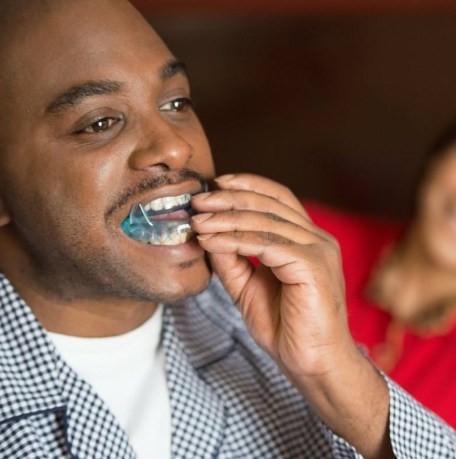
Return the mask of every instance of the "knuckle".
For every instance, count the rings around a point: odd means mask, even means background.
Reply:
[[[340,251],[340,247],[338,239],[335,237],[330,233],[323,231],[323,233],[329,245],[333,247],[335,250]]]
[[[223,190],[223,193],[225,193],[225,197],[227,197],[227,203],[229,207],[229,209],[233,211],[235,208],[236,196],[236,192],[237,191],[229,189],[231,190]]]
[[[263,240],[267,242],[274,242],[276,239],[276,235],[270,231],[265,231],[265,232],[261,234],[263,234]]]
[[[293,195],[293,193],[291,189],[287,186],[283,184],[279,184],[280,192],[286,195]]]
[[[328,239],[333,247],[337,250],[340,250],[340,247],[339,242],[333,235],[329,234],[328,235]]]
[[[275,241],[276,237],[277,236],[273,233],[269,231],[265,231],[260,233],[260,238],[261,236],[262,241],[270,243]]]
[[[240,240],[244,238],[244,233],[241,231],[235,230],[232,232],[233,238]]]
[[[287,238],[280,236],[273,232],[269,231],[262,231],[264,232],[259,232],[259,236],[262,242],[269,244],[274,244],[278,245],[289,246],[294,245],[293,241]]]
[[[331,247],[335,256],[340,257],[341,255],[341,250],[340,245],[337,239],[333,237],[332,238],[331,243]]]
[[[286,220],[284,219],[278,215],[272,212],[268,212],[266,213],[265,214],[266,218],[272,221],[277,222],[282,222]]]

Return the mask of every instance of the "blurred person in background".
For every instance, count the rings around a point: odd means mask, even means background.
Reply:
[[[347,299],[350,327],[356,341],[363,345],[374,363],[420,401],[456,427],[456,384],[454,380],[456,371],[456,123],[445,130],[430,149],[420,175],[414,198],[413,217],[405,224],[347,213],[314,203],[306,203],[305,207],[316,224],[335,236],[341,247],[344,273],[346,277]]]

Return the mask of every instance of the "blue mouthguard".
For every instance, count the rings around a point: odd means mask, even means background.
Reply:
[[[156,245],[174,245],[178,239],[185,243],[193,234],[189,220],[154,221],[149,217],[141,204],[135,204],[131,209],[129,216],[122,222],[121,227],[124,233],[131,238],[141,242]],[[183,236],[185,233],[186,237]]]
[[[121,228],[124,233],[131,238],[141,242],[153,245],[174,245],[188,241],[194,234],[189,219],[185,220],[153,220],[153,211],[147,212],[142,204],[134,204],[131,209],[129,216],[122,222]],[[187,211],[190,217],[196,213],[189,207]],[[203,182],[203,191],[207,191],[208,187],[206,182]]]

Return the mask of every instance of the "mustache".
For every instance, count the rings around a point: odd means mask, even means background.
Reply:
[[[105,212],[105,218],[108,218],[123,206],[135,197],[140,195],[146,191],[150,191],[165,185],[175,185],[190,180],[196,180],[200,182],[202,186],[202,190],[207,190],[207,178],[198,172],[186,169],[184,169],[177,172],[166,173],[145,179],[134,186],[128,189],[120,195],[120,197],[116,199],[115,203]]]

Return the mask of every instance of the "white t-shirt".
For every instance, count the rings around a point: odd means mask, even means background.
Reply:
[[[82,338],[53,333],[49,333],[58,350],[69,365],[86,381],[91,384],[105,402],[129,436],[132,445],[139,459],[171,459],[171,434],[170,409],[166,378],[164,352],[160,343],[161,321],[164,306],[160,306],[151,318],[134,330],[120,336],[97,338]]]

